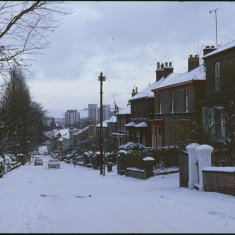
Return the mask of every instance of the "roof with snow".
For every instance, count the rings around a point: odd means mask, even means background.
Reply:
[[[79,131],[74,132],[74,134],[75,136],[80,134],[85,131],[89,129],[89,126],[87,126],[82,129],[77,130]]]
[[[127,127],[132,127],[133,126],[134,128],[135,124],[134,122],[131,122],[125,125]]]
[[[107,120],[107,123],[113,123],[117,122],[117,117],[116,116],[112,116],[111,118]]]
[[[107,120],[103,122],[102,121],[102,126],[103,128],[107,127]],[[96,127],[100,127],[100,123],[96,125]]]
[[[151,91],[153,87],[156,82],[155,82],[151,84],[150,85],[140,92],[139,92],[130,99],[128,100],[130,101],[143,98],[146,97],[154,97],[154,95],[152,91]]]
[[[54,138],[57,138],[58,134],[62,135],[60,136],[62,137],[58,140],[62,141],[64,137],[65,140],[66,139],[70,139],[70,136],[69,129],[63,129],[59,130],[55,129],[53,130],[54,136]]]
[[[125,108],[120,109],[118,115],[130,114],[131,113],[130,106],[131,105],[128,105],[124,107]]]
[[[148,97],[154,97],[154,94],[152,90],[153,90],[160,85],[163,81],[169,77],[173,78],[179,75],[181,73],[171,73],[171,74],[166,77],[167,78],[162,77],[160,80],[156,81],[155,82],[151,84],[143,90],[134,96],[128,101],[130,101],[143,98]]]
[[[135,125],[135,127],[141,127],[139,128],[143,127],[147,127],[147,123],[146,122],[142,122],[140,123]]]
[[[193,81],[200,80],[206,80],[206,75],[204,69],[204,65],[201,65],[196,68],[188,72],[188,71],[184,73],[173,76],[170,75],[164,79],[163,80],[161,83],[157,84],[156,85],[153,89],[154,90],[161,88],[165,88],[168,87],[182,84]]]
[[[235,40],[232,41],[217,49],[207,54],[203,57],[204,58],[202,59],[207,58],[211,56],[219,53],[230,49],[235,47]]]
[[[116,116],[112,116],[111,118],[102,122],[102,126],[105,127],[107,127],[108,123],[116,123],[117,121],[117,117]],[[100,123],[96,125],[96,127],[100,127]]]

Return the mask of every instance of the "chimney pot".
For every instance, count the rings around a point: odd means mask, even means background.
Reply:
[[[160,62],[157,62],[157,69],[160,69]]]
[[[168,67],[168,62],[165,62],[165,67]]]
[[[203,50],[203,56],[204,56],[213,51],[216,49],[214,46],[205,46],[205,48]]]
[[[172,67],[172,62],[169,62],[169,67]]]

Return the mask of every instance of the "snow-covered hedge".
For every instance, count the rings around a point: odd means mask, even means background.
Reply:
[[[164,167],[177,167],[178,165],[178,152],[179,150],[177,146],[167,146],[159,148],[154,149],[152,148],[148,148],[143,145],[135,143],[129,142],[128,143],[119,147],[119,155],[121,151],[126,151],[127,162],[127,166],[130,167],[135,167],[139,169],[144,169],[145,165],[145,163],[143,159],[148,156],[153,158],[154,160],[154,165],[157,167],[163,166]]]
[[[128,143],[124,145],[120,145],[119,148],[119,150],[123,150],[127,151],[132,150],[144,150],[147,148],[143,145],[138,143],[128,142]]]

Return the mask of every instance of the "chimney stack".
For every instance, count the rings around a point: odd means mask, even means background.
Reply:
[[[216,49],[215,46],[210,46],[212,47],[208,46],[205,46],[204,50],[203,48],[203,56],[204,56],[213,51]]]
[[[137,93],[138,95],[138,91],[136,86],[132,91],[132,97],[136,95]]]
[[[173,73],[174,68],[172,66],[172,62],[168,62],[162,63],[160,66],[160,62],[157,62],[156,78],[156,81],[158,81],[163,77],[165,78],[166,77],[170,74]]]
[[[163,72],[164,64],[161,64],[160,66],[160,62],[157,62],[157,70],[155,71],[156,73],[156,81],[159,81],[163,76]]]
[[[165,62],[165,65],[163,73],[165,79],[169,74],[173,73],[174,68],[172,66],[172,62],[169,62],[169,66],[168,67],[168,62]]]
[[[199,56],[197,55],[194,56],[190,55],[188,59],[188,71],[190,71],[199,66]]]

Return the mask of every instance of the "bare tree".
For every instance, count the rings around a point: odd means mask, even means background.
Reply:
[[[30,56],[49,46],[49,37],[59,25],[59,18],[58,16],[71,14],[71,10],[64,8],[64,2],[50,1],[0,1],[0,74],[5,77],[9,73],[9,69],[13,64],[21,67],[22,68],[27,68],[30,64],[31,59]]]

